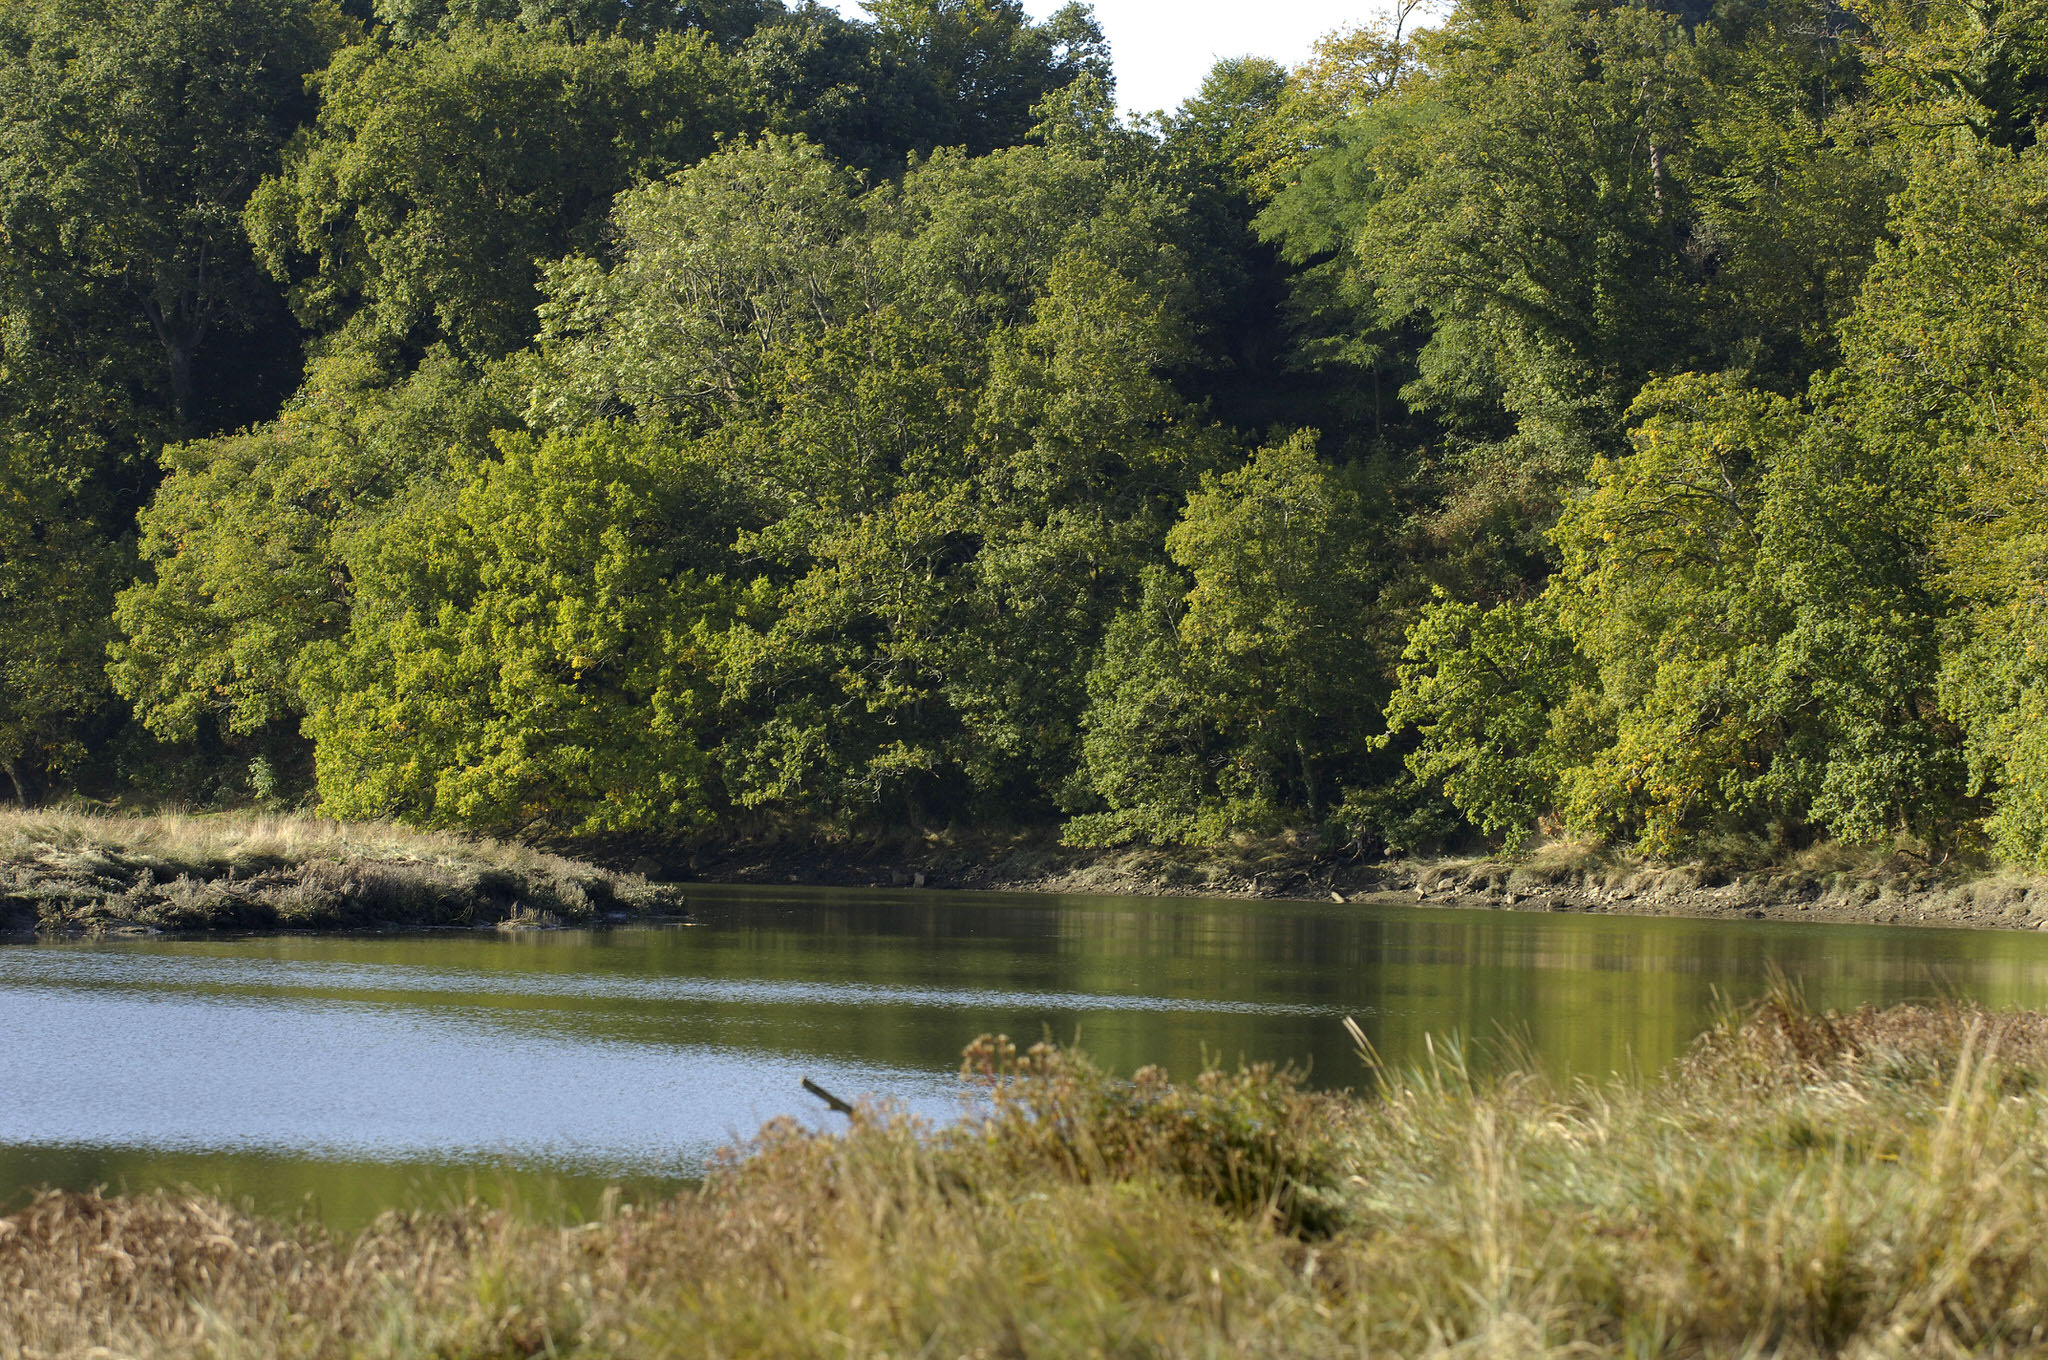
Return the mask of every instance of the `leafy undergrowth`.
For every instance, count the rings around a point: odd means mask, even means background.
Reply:
[[[1180,1086],[1153,1072],[1114,1082],[1075,1053],[980,1040],[966,1068],[987,1094],[986,1118],[937,1132],[885,1111],[864,1109],[843,1138],[772,1124],[689,1195],[568,1229],[483,1210],[386,1218],[352,1241],[249,1218],[204,1198],[47,1195],[0,1225],[0,1354],[515,1356],[1627,1355],[1631,1356],[2028,1355],[2048,1344],[2048,1016],[1939,1005],[1819,1016],[1781,996],[1709,1033],[1663,1078],[1557,1088],[1529,1072],[1474,1078],[1453,1052],[1362,1097],[1321,1095],[1274,1071],[1211,1072]]]
[[[342,823],[300,816],[208,815],[111,816],[56,810],[0,810],[0,920],[56,931],[146,927],[162,929],[317,929],[587,921],[613,913],[652,914],[675,910],[680,898],[636,875],[617,873],[521,845],[374,823]]]

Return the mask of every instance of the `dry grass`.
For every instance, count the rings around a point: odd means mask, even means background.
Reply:
[[[841,1139],[774,1124],[692,1195],[569,1229],[484,1211],[385,1219],[352,1242],[252,1220],[205,1200],[47,1196],[0,1226],[0,1355],[271,1356],[1280,1356],[2020,1356],[2048,1349],[2048,1017],[1935,1006],[1818,1017],[1784,996],[1713,1031],[1665,1078],[1558,1089],[1527,1073],[1475,1081],[1453,1050],[1361,1099],[1310,1094],[1273,1072],[1214,1073],[1181,1087],[1154,1073],[1114,1083],[1072,1054],[985,1042],[970,1051],[970,1073],[993,1088],[992,1116],[940,1134],[871,1110]]]
[[[314,857],[403,859],[444,864],[527,869],[560,862],[555,856],[515,843],[410,828],[387,822],[342,822],[307,816],[238,813],[126,815],[51,809],[0,808],[0,858],[14,860],[43,854],[109,852],[170,865],[291,863]]]
[[[613,911],[644,913],[673,909],[676,899],[637,876],[615,873],[515,843],[412,830],[387,823],[342,823],[301,816],[235,814],[123,816],[71,811],[0,809],[0,926],[11,916],[44,929],[340,928],[373,925],[488,924],[506,920],[586,920]]]

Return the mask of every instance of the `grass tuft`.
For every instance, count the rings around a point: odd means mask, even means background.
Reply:
[[[864,1107],[838,1137],[779,1121],[727,1157],[698,1192],[567,1227],[482,1209],[386,1217],[352,1241],[250,1218],[204,1198],[47,1195],[0,1225],[0,1355],[271,1356],[1067,1356],[1071,1355],[1756,1356],[2035,1355],[2048,1347],[2048,1017],[1947,1004],[1820,1015],[1783,992],[1726,1019],[1663,1077],[1557,1086],[1530,1070],[1476,1077],[1453,1050],[1358,1097],[1308,1093],[1285,1071],[1210,1071],[1181,1086],[1152,1071],[1117,1081],[1071,1051],[984,1038],[967,1051],[982,1117],[939,1130],[884,1108]]]
[[[636,875],[618,873],[514,843],[409,829],[387,823],[344,823],[303,816],[235,814],[126,816],[62,810],[0,809],[0,928],[12,923],[48,930],[338,929],[370,926],[529,925],[587,921],[615,913],[650,914],[676,910],[679,896]]]

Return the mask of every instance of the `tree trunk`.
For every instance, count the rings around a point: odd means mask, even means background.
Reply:
[[[199,341],[199,327],[188,320],[182,307],[175,313],[169,314],[152,298],[144,297],[143,307],[166,357],[168,371],[170,404],[174,420],[182,431],[189,428],[194,382],[195,356]]]
[[[1305,741],[1298,734],[1294,742],[1299,764],[1305,793],[1307,809],[1312,817],[1319,815],[1320,804],[1318,783],[1315,772],[1313,759],[1307,750]]]
[[[169,370],[171,404],[173,416],[181,430],[189,429],[193,388],[193,354],[190,345],[171,343],[165,345]]]

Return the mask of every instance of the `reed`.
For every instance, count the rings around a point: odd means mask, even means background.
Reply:
[[[981,1040],[969,1051],[966,1076],[984,1092],[983,1118],[938,1131],[883,1109],[863,1108],[842,1137],[775,1123],[723,1161],[700,1189],[649,1209],[616,1208],[580,1225],[540,1224],[486,1209],[387,1217],[351,1240],[251,1218],[205,1198],[47,1195],[0,1224],[0,1355],[359,1356],[1806,1356],[2031,1355],[2048,1345],[2048,1016],[1935,1004],[1822,1016],[1783,992],[1751,1011],[1727,1017],[1664,1075],[1558,1085],[1527,1069],[1478,1075],[1455,1045],[1355,1096],[1310,1092],[1284,1071],[1211,1072],[1180,1085],[1153,1071],[1114,1081],[1076,1053]]]

